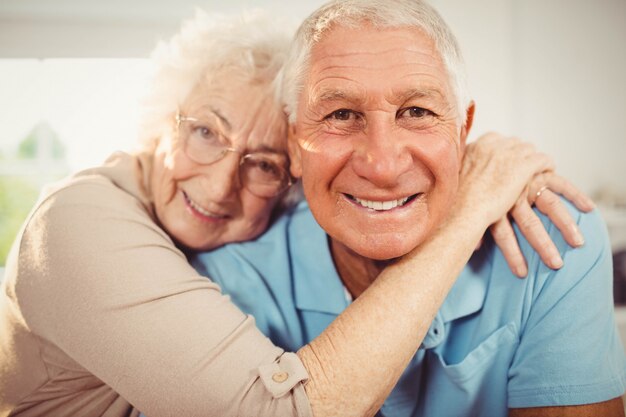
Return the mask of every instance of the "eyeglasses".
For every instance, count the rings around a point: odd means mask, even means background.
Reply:
[[[229,140],[221,132],[219,119],[186,117],[177,112],[175,119],[177,135],[183,146],[184,152],[190,159],[199,164],[208,165],[215,163],[224,157],[230,152],[236,153],[241,155],[239,162],[239,175],[243,185],[252,193],[260,197],[268,198],[280,194],[292,185],[293,181],[287,170],[288,162],[286,155],[278,152],[262,152],[244,153],[235,148],[227,146]]]

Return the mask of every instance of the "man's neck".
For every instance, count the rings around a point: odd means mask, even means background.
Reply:
[[[384,268],[394,260],[382,261],[378,261],[363,257],[342,244],[329,237],[329,243],[334,263],[338,273],[344,285],[349,291],[353,298],[360,296],[373,282]]]

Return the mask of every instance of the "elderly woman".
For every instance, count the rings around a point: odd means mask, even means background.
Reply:
[[[366,399],[374,411],[394,383],[384,372],[374,372],[369,384],[361,384],[351,376],[350,362],[354,357],[362,364],[372,352],[387,351],[384,359],[370,365],[375,369],[402,369],[409,357],[405,346],[418,346],[437,308],[437,303],[423,302],[436,288],[403,295],[416,306],[407,312],[390,292],[398,292],[404,268],[424,271],[424,280],[434,285],[454,278],[476,245],[476,238],[459,232],[459,226],[480,209],[484,229],[506,214],[533,176],[551,168],[550,162],[527,145],[493,138],[471,146],[469,161],[484,164],[484,172],[469,170],[461,185],[464,206],[454,208],[452,220],[402,262],[385,270],[377,281],[320,336],[297,353],[283,352],[256,329],[253,318],[242,314],[214,284],[190,267],[183,251],[206,250],[259,236],[288,201],[286,191],[291,183],[286,152],[286,119],[272,92],[272,83],[281,65],[288,39],[272,22],[255,16],[231,22],[201,15],[168,44],[158,49],[154,57],[159,65],[144,132],[145,149],[137,154],[115,154],[103,166],[79,173],[57,185],[38,202],[17,239],[9,259],[0,299],[0,416],[131,416],[142,410],[151,416],[179,415],[309,416],[320,402],[331,410],[338,397],[350,395]],[[483,201],[478,191],[487,187],[502,197],[497,201]],[[389,343],[389,335],[408,341],[396,353]],[[392,313],[397,317],[380,328],[381,315]],[[437,255],[445,247],[448,262],[439,266]],[[506,184],[489,172],[514,178]],[[319,393],[336,392],[331,398]],[[423,325],[413,327],[416,317]]]

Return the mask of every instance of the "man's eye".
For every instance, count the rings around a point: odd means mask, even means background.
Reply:
[[[429,110],[419,107],[413,106],[415,107],[410,107],[402,110],[399,114],[400,118],[401,117],[422,118],[427,116],[431,116],[435,114]]]
[[[349,134],[347,133],[358,131],[364,128],[365,124],[365,119],[363,114],[353,110],[344,108],[333,111],[324,117],[323,121],[325,126],[329,133],[338,134]]]
[[[328,114],[327,118],[332,119],[343,121],[351,120],[349,119],[356,116],[355,115],[353,111],[346,109],[340,109],[333,112],[329,115]]]

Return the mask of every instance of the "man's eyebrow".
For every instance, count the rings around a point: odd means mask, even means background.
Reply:
[[[426,99],[448,101],[444,94],[438,88],[414,88],[398,93],[392,100],[403,103],[415,99]],[[318,104],[327,102],[340,101],[355,103],[359,103],[362,101],[359,95],[341,90],[336,90],[323,90],[318,93],[312,95],[309,101],[313,104]]]
[[[399,101],[404,102],[409,101],[415,99],[438,99],[443,100],[447,102],[446,98],[439,89],[431,88],[420,88],[416,89],[411,89],[399,94],[397,98]]]
[[[328,102],[338,101],[359,102],[361,101],[357,95],[347,92],[340,90],[330,90],[326,89],[328,90],[323,90],[312,95],[309,101],[313,104],[318,104]]]

